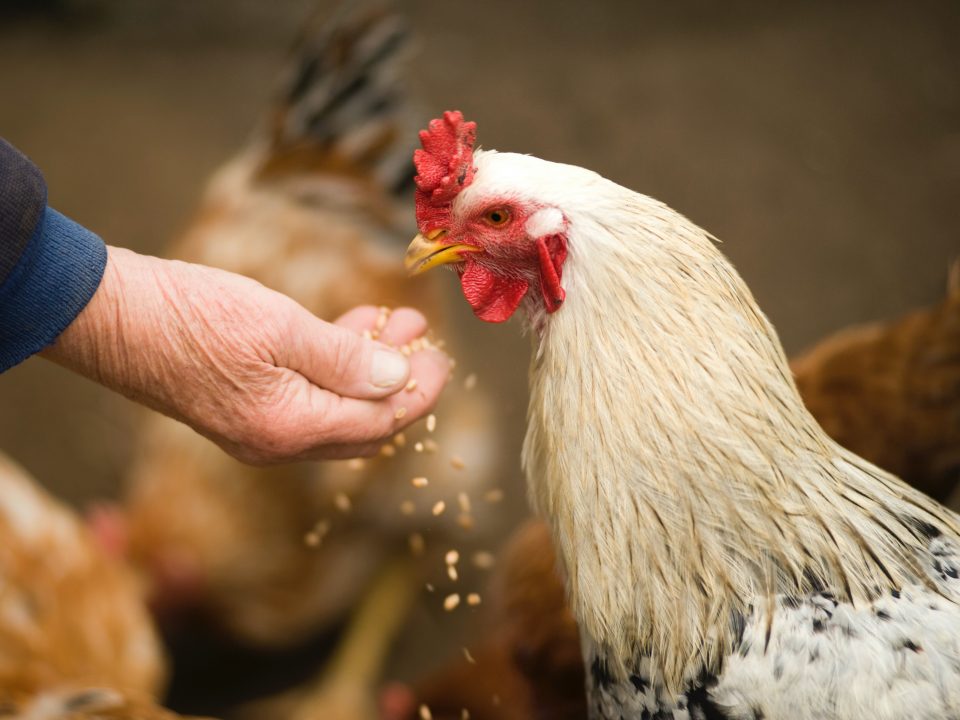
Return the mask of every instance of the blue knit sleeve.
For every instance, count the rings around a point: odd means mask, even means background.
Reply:
[[[33,164],[9,145],[0,140],[0,372],[5,371],[51,344],[89,302],[102,279],[107,257],[104,243],[98,236],[46,205],[46,189],[41,175]]]

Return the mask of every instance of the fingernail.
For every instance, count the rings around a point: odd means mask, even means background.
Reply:
[[[409,372],[409,362],[404,356],[396,352],[385,350],[378,350],[373,355],[371,375],[371,381],[374,386],[381,388],[390,387],[404,382]]]

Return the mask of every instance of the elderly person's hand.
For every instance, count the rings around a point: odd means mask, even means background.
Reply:
[[[426,322],[418,312],[404,308],[392,313],[377,342],[361,336],[362,329],[374,327],[379,312],[373,307],[356,308],[332,325],[317,318],[294,301],[247,278],[212,268],[144,256],[111,247],[104,279],[92,300],[44,356],[188,424],[242,461],[258,464],[291,460],[339,458],[373,454],[384,440],[431,410],[451,369],[445,354],[428,348],[407,356],[388,346],[402,346],[426,332]]]

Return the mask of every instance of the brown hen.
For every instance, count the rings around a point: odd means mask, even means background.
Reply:
[[[464,513],[458,498],[488,484],[499,454],[490,401],[480,390],[470,392],[452,382],[439,406],[435,431],[419,426],[387,446],[379,458],[363,461],[253,468],[238,463],[186,427],[157,415],[145,421],[129,487],[125,537],[118,535],[152,583],[155,600],[164,608],[187,607],[202,610],[228,635],[249,645],[278,649],[299,643],[345,619],[412,532],[427,534],[426,556],[442,549],[433,540],[485,526],[483,502]],[[196,217],[170,251],[174,257],[224,268],[251,277],[292,297],[319,317],[332,319],[356,305],[413,306],[427,314],[436,333],[452,343],[439,284],[408,283],[401,262],[412,219],[401,198],[412,185],[404,118],[406,113],[399,64],[404,52],[405,30],[393,14],[365,10],[339,13],[329,24],[308,27],[265,130],[212,177]],[[430,478],[429,487],[415,490],[409,481],[417,475]],[[436,518],[431,511],[441,499],[448,510]],[[458,454],[466,469],[456,470],[450,462]]]
[[[163,689],[166,673],[165,660],[153,623],[142,600],[141,591],[131,571],[106,555],[74,513],[44,492],[22,469],[0,454],[0,717],[73,720],[88,718],[139,720],[171,720],[177,716],[160,708],[154,700]]]

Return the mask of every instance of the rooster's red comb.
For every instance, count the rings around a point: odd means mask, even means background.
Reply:
[[[446,111],[441,118],[431,120],[427,130],[422,130],[419,135],[423,149],[415,150],[414,161],[417,172],[416,181],[416,214],[419,228],[424,234],[436,228],[446,228],[452,203],[457,194],[471,183],[474,174],[473,159],[473,148],[476,132],[476,123],[465,121],[461,111]]]

